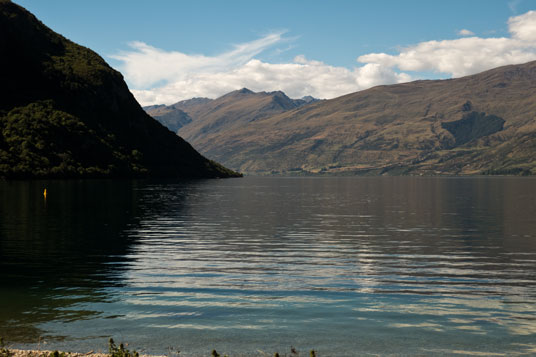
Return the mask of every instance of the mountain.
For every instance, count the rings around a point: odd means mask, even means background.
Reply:
[[[200,97],[196,97],[191,99],[181,101],[170,106],[172,108],[183,110],[183,111],[188,112],[194,113],[198,110],[199,110],[205,105],[213,101],[212,99]]]
[[[212,101],[212,99],[206,98],[192,98],[192,99],[181,101],[169,106],[163,105],[155,105],[142,107],[148,114],[172,131],[176,133],[184,126],[192,122],[192,118],[186,111],[194,113],[208,103]]]
[[[121,177],[148,176],[171,177],[229,177],[237,174],[203,157],[187,143],[146,114],[129,91],[120,73],[114,70],[99,56],[89,49],[78,45],[51,30],[23,8],[7,0],[0,0],[0,76],[4,90],[0,99],[0,176],[10,178],[53,177]]]
[[[320,101],[320,100],[309,95],[307,96],[305,96],[301,98],[301,102],[302,101],[308,104],[311,103],[315,102]]]
[[[229,93],[205,104],[189,108],[182,107],[193,119],[192,123],[179,129],[179,134],[189,141],[194,142],[198,150],[203,150],[210,142],[215,135],[227,135],[223,133],[230,133],[237,129],[248,126],[251,123],[281,113],[297,108],[305,104],[291,99],[281,91],[256,93],[244,88]]]
[[[155,105],[142,108],[148,113],[155,119],[170,130],[176,133],[184,126],[192,122],[192,118],[186,113],[180,109],[177,109],[169,106],[161,105]]]
[[[256,93],[246,88],[229,93],[214,100],[206,98],[195,98],[179,102],[169,106],[149,106],[144,108],[149,114],[172,130],[179,125],[175,122],[168,124],[168,118],[172,116],[180,116],[185,113],[193,120],[180,126],[178,133],[197,147],[201,149],[209,143],[213,135],[220,135],[248,125],[248,123],[266,118],[309,104],[319,100],[309,96],[299,99],[292,99],[280,91]]]
[[[186,138],[202,153],[234,169],[251,174],[371,174],[410,175],[536,174],[536,61],[524,64],[506,66],[462,78],[443,80],[422,80],[401,84],[380,86],[348,95],[295,108],[276,105],[276,96],[254,97],[251,93],[235,92],[211,102],[200,119],[193,117],[193,122],[178,132]],[[260,100],[267,104],[273,102],[276,110],[263,113],[259,108]]]

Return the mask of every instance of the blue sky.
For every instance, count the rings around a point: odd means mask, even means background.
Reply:
[[[512,62],[529,60],[536,51],[529,43],[533,38],[523,34],[523,45],[510,43],[507,50],[502,44],[475,40],[507,38],[515,40],[516,33],[512,32],[512,17],[527,15],[520,20],[524,33],[533,29],[529,10],[536,10],[536,0],[484,1],[234,1],[131,1],[14,0],[34,14],[48,26],[72,40],[96,51],[115,68],[122,71],[131,89],[142,104],[167,103],[193,96],[218,96],[238,86],[248,86],[255,90],[285,89],[293,97],[308,94],[329,98],[377,84],[392,83],[421,78],[443,78],[454,77]],[[483,64],[465,63],[463,68],[437,67],[429,63],[411,67],[401,59],[405,49],[414,47],[424,51],[419,45],[437,41],[455,41],[462,38],[464,43],[446,42],[429,57],[429,62],[438,61],[437,53],[475,46],[492,46],[491,55],[502,60],[479,60]],[[256,48],[236,55],[237,46]],[[387,54],[398,58],[387,58],[375,56],[363,57],[371,54]],[[192,65],[200,58],[204,66]],[[513,55],[521,47],[522,54]],[[216,65],[224,59],[225,65]],[[461,60],[452,57],[453,63]],[[428,56],[430,52],[427,48],[424,53]]]

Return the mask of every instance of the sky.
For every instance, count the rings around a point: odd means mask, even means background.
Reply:
[[[29,10],[48,26],[71,40],[94,50],[123,75],[131,91],[142,105],[169,104],[195,97],[215,98],[231,91],[245,87],[255,91],[283,91],[293,99],[308,95],[328,99],[376,86],[420,79],[440,79],[461,77],[504,65],[522,63],[536,59],[536,0],[440,0],[311,1],[275,0],[269,1],[147,0],[101,0],[83,1],[61,0],[13,0]]]

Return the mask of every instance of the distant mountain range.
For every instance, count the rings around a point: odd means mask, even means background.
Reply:
[[[23,8],[7,0],[0,0],[0,76],[3,89],[0,101],[0,177],[15,178],[52,177],[62,178],[81,177],[134,177],[147,176],[170,177],[228,177],[239,175],[200,155],[185,141],[172,133],[145,113],[129,91],[120,73],[114,70],[95,52],[74,43],[54,32]]]
[[[300,99],[291,99],[281,91],[256,93],[246,88],[229,93],[216,99],[202,98],[194,98],[178,102],[169,106],[161,105],[144,106],[147,113],[173,131],[188,136],[189,140],[199,137],[203,137],[209,133],[217,133],[237,127],[240,127],[249,122],[265,118],[318,101],[320,100],[309,96]]]
[[[525,64],[506,66],[462,78],[445,80],[424,80],[408,83],[376,87],[337,98],[308,104],[290,99],[281,92],[257,93],[244,89],[230,93],[215,100],[197,98],[167,107],[170,113],[174,110],[181,110],[181,126],[177,132],[202,153],[236,170],[250,174],[280,174],[284,175],[321,174],[384,174],[439,175],[504,174],[524,175],[536,173],[536,61]],[[145,109],[158,120],[159,113],[150,108]]]

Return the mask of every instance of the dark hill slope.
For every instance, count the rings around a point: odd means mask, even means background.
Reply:
[[[205,121],[206,133],[204,138],[197,138],[193,132],[186,131],[182,134],[191,138],[193,145],[204,154],[234,169],[253,174],[291,174],[324,173],[349,174],[536,174],[536,61],[524,64],[501,67],[478,74],[456,79],[423,81],[376,87],[330,100],[314,103],[254,121],[243,121],[229,130],[215,122]]]
[[[166,177],[226,177],[234,173],[204,158],[187,143],[147,115],[139,105],[129,91],[120,73],[108,66],[102,58],[92,51],[76,44],[49,29],[25,9],[9,1],[0,0],[0,74],[3,90],[0,99],[0,176],[9,177],[105,177],[159,176]]]

